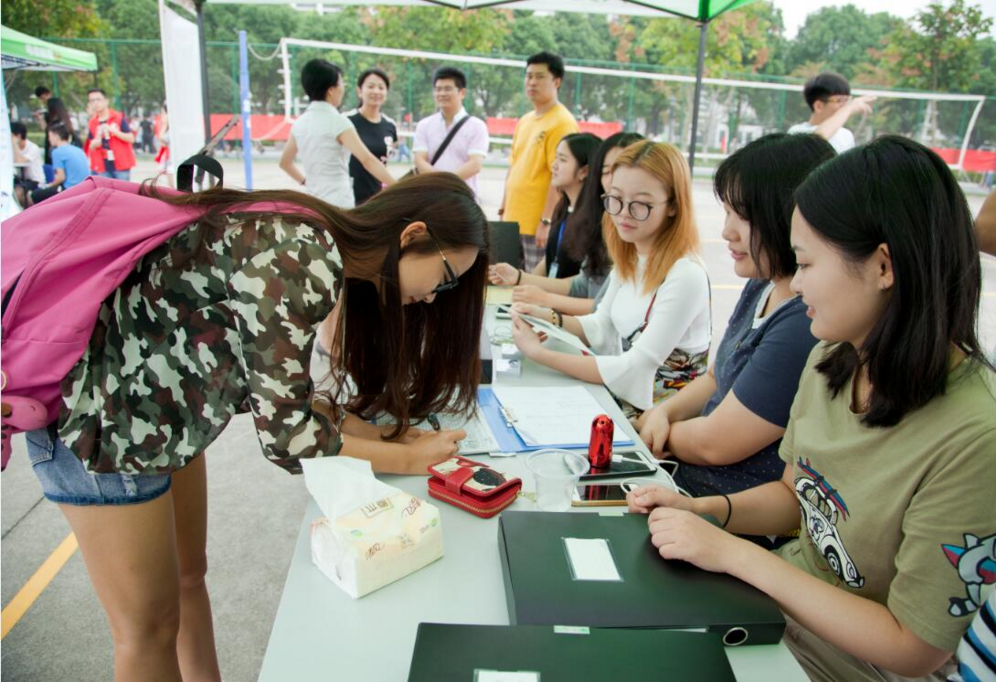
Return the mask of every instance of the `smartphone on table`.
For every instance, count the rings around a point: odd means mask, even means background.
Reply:
[[[626,506],[626,500],[627,494],[638,487],[637,483],[627,482],[621,483],[611,483],[580,485],[576,487],[573,494],[572,505],[577,507],[592,506]]]

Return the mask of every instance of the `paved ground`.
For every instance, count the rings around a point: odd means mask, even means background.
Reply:
[[[213,601],[219,655],[224,679],[233,682],[257,679],[307,498],[302,478],[287,475],[263,459],[249,418],[237,417],[223,436],[207,453],[210,499],[208,584]],[[3,682],[25,680],[107,680],[111,678],[111,643],[104,616],[91,588],[78,550],[4,639],[0,651]],[[0,479],[0,500],[2,504],[2,603],[5,608],[68,534],[68,526],[55,506],[44,501],[26,458],[22,437],[16,439],[11,465]],[[716,339],[720,339],[742,284],[735,276],[720,235],[723,217],[706,181],[696,181],[694,198],[706,259],[714,289],[713,298]],[[983,330],[989,348],[996,344],[996,259],[987,258]],[[254,170],[256,188],[293,187],[292,182],[277,169],[274,156],[257,161]],[[482,185],[485,208],[492,217],[496,214],[504,172],[501,168],[486,168]],[[224,160],[230,187],[243,185],[241,160]],[[151,161],[141,160],[136,179],[147,176],[153,169]],[[969,199],[976,212],[983,198],[974,195]],[[397,176],[404,172],[402,166],[391,168]]]

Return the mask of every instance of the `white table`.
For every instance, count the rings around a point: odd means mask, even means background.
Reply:
[[[322,514],[312,499],[305,514],[259,678],[267,682],[322,680],[389,682],[406,680],[419,622],[508,625],[508,619],[497,541],[498,517],[484,520],[449,505],[433,501],[441,513],[445,550],[443,558],[420,571],[355,601],[331,583],[312,563],[310,553],[310,522]],[[783,643],[726,649],[738,681],[807,680],[805,675]],[[500,377],[498,383],[520,385],[564,385],[580,383],[527,361],[519,378]],[[612,418],[642,447],[642,443],[604,386],[584,384]],[[534,486],[521,458],[483,458],[488,464],[505,473],[522,476],[527,492]],[[382,480],[405,491],[426,498],[426,477],[417,476],[381,476]],[[520,497],[510,510],[531,510],[534,503]],[[495,323],[490,310],[487,322],[489,328]]]

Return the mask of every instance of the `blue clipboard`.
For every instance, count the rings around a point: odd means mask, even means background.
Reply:
[[[491,387],[478,387],[478,402],[488,426],[503,452],[523,452],[539,450],[547,448],[587,449],[589,445],[587,440],[575,443],[553,444],[546,444],[531,446],[526,444],[514,427],[509,427],[501,411],[501,406]],[[630,439],[615,441],[614,446],[619,447],[631,446],[635,443]]]

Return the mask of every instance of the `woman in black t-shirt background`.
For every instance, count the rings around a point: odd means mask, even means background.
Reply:
[[[361,73],[357,81],[357,92],[360,102],[358,109],[347,114],[354,125],[361,140],[371,153],[387,164],[391,148],[398,140],[397,128],[393,120],[381,113],[381,109],[386,101],[390,86],[390,79],[384,71],[378,68],[370,68]],[[349,170],[353,183],[353,189],[356,206],[360,205],[382,189],[381,182],[367,171],[356,157],[350,157]]]

